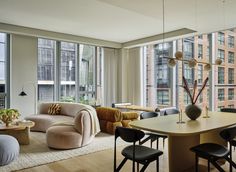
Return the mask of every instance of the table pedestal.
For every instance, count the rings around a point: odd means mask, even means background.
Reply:
[[[195,154],[189,150],[192,147],[199,144],[200,142],[200,135],[198,134],[199,135],[187,136],[168,136],[169,141],[168,139],[169,146],[168,144],[169,151],[168,149],[169,155],[168,154],[169,159],[169,172],[178,172],[187,171],[194,166],[195,162]]]

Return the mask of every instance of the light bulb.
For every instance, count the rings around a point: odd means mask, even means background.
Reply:
[[[211,69],[211,65],[209,63],[204,66],[204,71],[210,71]]]
[[[190,60],[188,64],[190,68],[194,68],[196,66],[197,62],[197,60],[193,58],[193,59]]]
[[[175,59],[171,58],[168,60],[168,65],[169,67],[173,67],[177,64],[176,63]]]
[[[183,53],[181,51],[177,51],[175,54],[175,56],[177,60],[181,60],[183,57]]]
[[[222,64],[222,60],[219,58],[215,60],[215,64],[217,65],[221,65]]]

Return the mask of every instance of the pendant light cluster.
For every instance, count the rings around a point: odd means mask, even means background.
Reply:
[[[215,64],[211,64],[206,62],[200,62],[195,59],[196,58],[188,59],[183,59],[183,53],[181,51],[177,51],[175,54],[175,58],[168,58],[168,66],[170,67],[174,67],[176,65],[177,61],[180,61],[187,62],[189,67],[192,68],[194,68],[198,63],[203,64],[204,64],[204,70],[206,71],[210,71],[212,67],[212,65],[220,65],[222,64],[222,60],[219,58],[218,57],[215,61]]]

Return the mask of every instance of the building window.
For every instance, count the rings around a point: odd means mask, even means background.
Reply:
[[[228,71],[228,83],[230,84],[234,84],[234,69],[233,68],[229,68]]]
[[[230,48],[234,48],[234,36],[229,35],[228,38],[228,47]]]
[[[223,32],[218,32],[218,44],[223,45],[225,44],[225,36]]]
[[[194,80],[194,69],[189,67],[190,66],[186,63],[184,63],[184,76],[187,82],[191,85],[193,84]]]
[[[224,89],[218,89],[218,99],[219,101],[223,101],[224,99]]]
[[[222,67],[218,67],[218,84],[224,84],[224,68]]]
[[[209,60],[210,54],[210,48],[211,47],[207,46],[206,56],[207,60]]]
[[[6,107],[10,105],[7,105],[7,91],[8,93],[7,86],[7,72],[6,72],[8,67],[7,62],[7,34],[3,33],[0,33],[0,109],[6,108]]]
[[[184,89],[184,104],[187,105],[192,103],[190,98],[186,91]]]
[[[228,91],[228,100],[233,100],[234,98],[234,88],[229,88]]]
[[[193,58],[194,52],[194,45],[193,40],[194,40],[192,37],[188,39],[185,39],[183,40],[183,44],[184,48],[183,46],[184,53],[183,51],[184,57],[185,59],[189,59]]]
[[[227,106],[230,108],[234,108],[234,105],[232,104]]]
[[[234,64],[234,52],[230,52],[229,50],[228,55],[228,63],[230,63]]]
[[[199,44],[198,45],[198,58],[202,59],[203,55],[203,45]]]
[[[225,51],[221,49],[218,49],[218,59],[219,57],[222,61],[223,63],[225,60]]]
[[[157,104],[160,105],[169,105],[170,104],[169,91],[170,90],[159,90],[158,88],[157,93]]]
[[[203,35],[198,35],[198,39],[203,39]]]
[[[203,65],[199,64],[198,67],[198,84],[201,84],[203,80]]]

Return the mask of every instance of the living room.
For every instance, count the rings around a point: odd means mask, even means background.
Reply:
[[[0,171],[113,171],[114,141],[114,127],[110,133],[99,132],[95,125],[101,125],[101,119],[103,115],[94,118],[94,109],[102,107],[111,107],[113,103],[128,103],[120,113],[130,112],[132,117],[124,120],[133,120],[137,117],[131,112],[135,111],[139,115],[144,111],[150,110],[154,111],[174,107],[179,111],[174,120],[181,123],[182,117],[186,125],[188,117],[184,114],[188,104],[196,104],[201,110],[201,115],[196,121],[214,112],[220,113],[221,109],[226,108],[234,109],[236,105],[235,86],[236,79],[235,68],[236,39],[235,38],[236,16],[234,12],[236,4],[233,0],[211,0],[207,1],[199,0],[154,0],[146,2],[142,1],[88,0],[76,0],[64,1],[60,0],[40,1],[20,0],[6,1],[0,0],[0,109],[16,109],[20,115],[16,121],[21,122],[33,121],[33,123],[27,123],[27,129],[31,128],[26,145],[19,145],[20,152],[16,159],[7,165],[0,166]],[[32,116],[48,110],[47,102],[60,105],[63,113],[73,117],[78,113],[67,109],[86,110],[83,114],[90,114],[91,119],[83,118],[85,120],[92,120],[91,132],[93,137],[86,136],[87,141],[62,143],[57,146],[56,134],[61,134],[61,128],[72,131],[69,126],[65,126],[71,119],[63,117],[63,128],[58,120],[54,127],[57,131],[48,129],[52,124],[51,117],[36,119]],[[177,171],[169,165],[170,158],[170,149],[169,138],[164,143],[160,138],[159,149],[164,152],[160,160],[160,171]],[[132,163],[127,163],[121,171],[131,171]],[[156,171],[155,162],[148,166],[147,171]],[[69,143],[80,148],[61,150],[56,148],[68,148]],[[117,152],[121,150],[126,145],[120,140]],[[121,161],[123,157],[117,153],[118,157],[117,161]],[[130,124],[135,128],[138,123],[134,122]],[[224,165],[223,169],[228,169],[228,165]],[[77,107],[77,103],[85,105]],[[190,91],[185,91],[188,85]],[[35,132],[36,127],[40,132]],[[149,147],[149,142],[144,144]],[[186,79],[187,85],[183,84]],[[42,110],[45,106],[47,110]],[[82,129],[78,127],[78,132]],[[234,121],[232,117],[230,122]],[[233,151],[233,160],[235,156]]]

